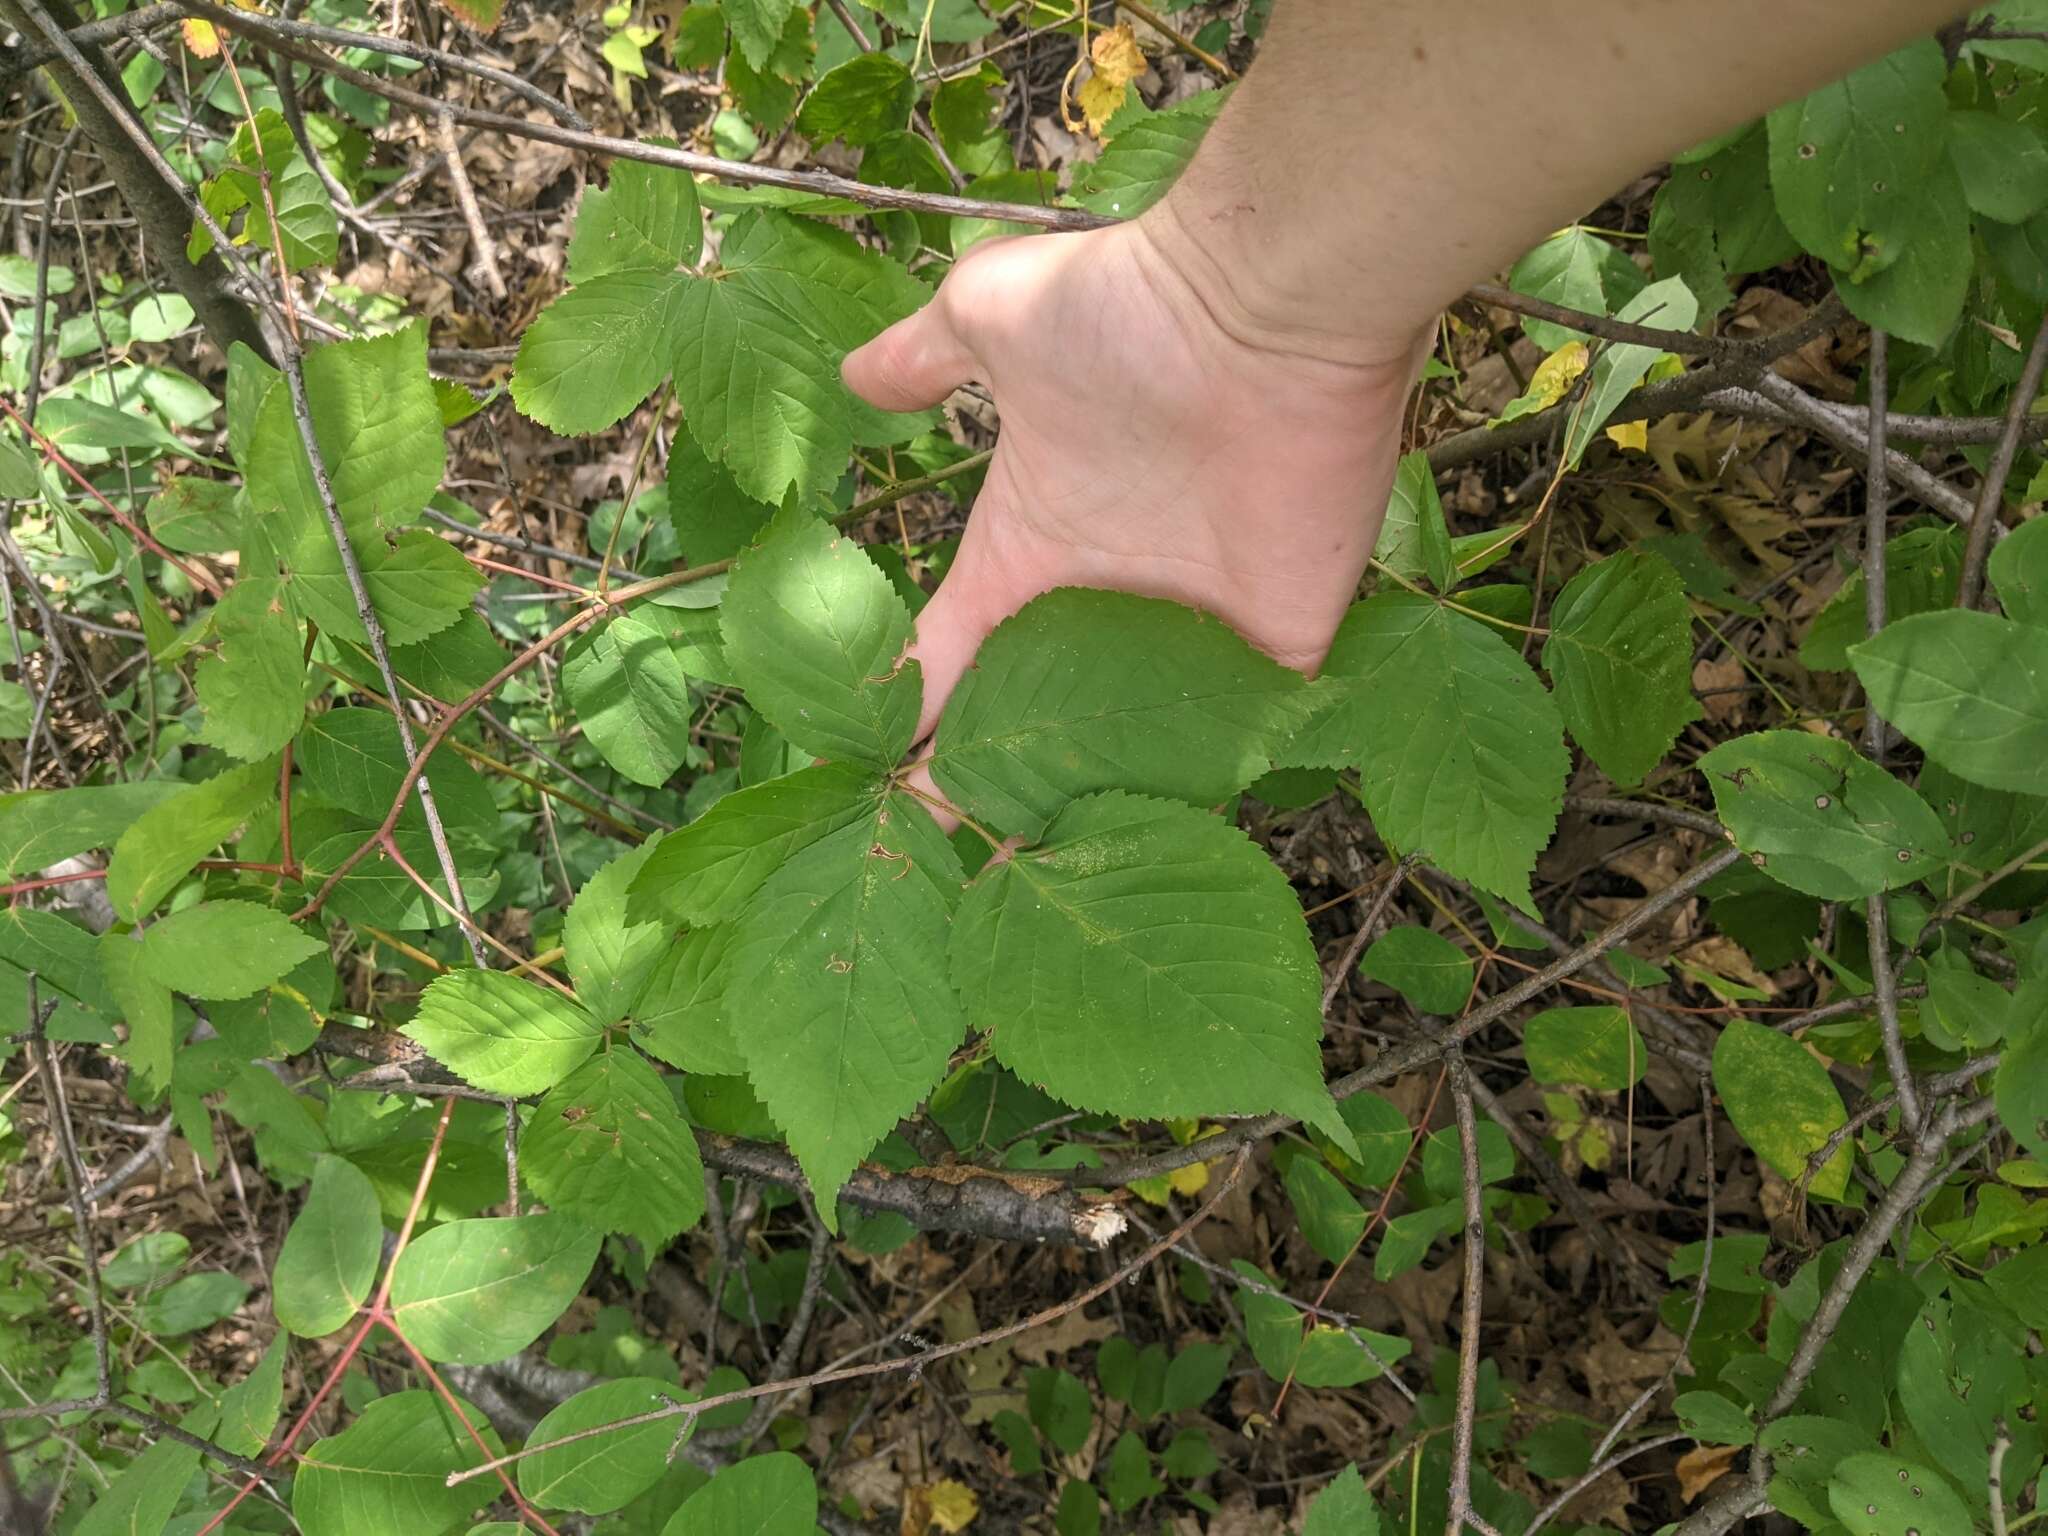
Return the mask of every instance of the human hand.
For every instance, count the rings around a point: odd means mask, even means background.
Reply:
[[[1389,361],[1336,361],[1237,319],[1223,295],[1205,293],[1196,263],[1177,258],[1175,229],[1146,220],[1093,232],[985,241],[962,258],[930,304],[845,358],[844,379],[857,394],[885,410],[925,409],[972,379],[988,385],[1002,418],[994,456],[952,568],[919,618],[913,651],[924,673],[923,738],[990,629],[1034,597],[1059,585],[1112,589],[1171,599],[1216,614],[1281,663],[1311,673],[1320,662],[1373,550],[1398,454],[1401,411],[1420,356],[1419,342],[1403,345]]]

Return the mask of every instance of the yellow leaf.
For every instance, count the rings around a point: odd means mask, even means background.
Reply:
[[[1590,359],[1590,350],[1585,342],[1571,342],[1546,357],[1532,375],[1526,397],[1539,401],[1541,408],[1547,408],[1561,401],[1572,384],[1585,371]]]
[[[978,1514],[978,1500],[973,1491],[958,1481],[947,1479],[936,1483],[923,1490],[926,1499],[927,1529],[934,1527],[950,1536],[965,1530]]]
[[[183,40],[187,49],[197,58],[210,59],[218,56],[221,48],[221,40],[217,29],[212,22],[196,18],[187,18],[182,23]]]
[[[1147,67],[1145,58],[1138,46],[1133,29],[1129,23],[1122,23],[1099,33],[1090,47],[1095,76],[1113,87],[1121,87],[1141,76]]]
[[[1098,72],[1077,88],[1075,98],[1089,132],[1100,140],[1107,122],[1125,103],[1128,86],[1121,83],[1111,84]]]
[[[1626,450],[1647,451],[1648,424],[1647,419],[1607,426],[1605,436],[1619,447]]]

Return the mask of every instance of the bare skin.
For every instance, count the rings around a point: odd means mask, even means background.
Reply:
[[[929,407],[969,380],[988,386],[1002,416],[996,452],[953,568],[920,618],[914,651],[925,672],[924,733],[992,627],[1044,590],[1074,584],[1171,598],[1216,613],[1281,662],[1312,673],[1353,596],[1374,545],[1398,455],[1402,409],[1441,307],[1652,163],[1852,70],[1957,14],[1949,0],[1281,0],[1257,61],[1172,193],[1134,223],[1102,231],[983,242],[958,263],[931,304],[847,357],[843,376],[856,393],[886,409]]]

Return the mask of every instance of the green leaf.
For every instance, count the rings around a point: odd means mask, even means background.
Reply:
[[[176,1274],[191,1255],[191,1242],[183,1235],[174,1231],[147,1232],[124,1244],[102,1267],[101,1278],[104,1284],[115,1289],[130,1290],[156,1285]]]
[[[1391,928],[1371,944],[1359,966],[1362,975],[1394,989],[1421,1013],[1452,1016],[1462,1013],[1471,991],[1474,968],[1472,959],[1452,941],[1419,926],[1402,925]]]
[[[376,1190],[367,1177],[351,1163],[338,1156],[323,1155],[315,1160],[308,1198],[286,1234],[275,1267],[272,1285],[273,1310],[281,1326],[302,1337],[320,1337],[333,1332],[351,1319],[371,1295],[382,1250],[384,1232]]]
[[[1365,801],[1379,834],[1393,847],[1426,855],[1440,868],[1529,909],[1528,880],[1536,855],[1552,836],[1569,764],[1556,705],[1512,647],[1488,626],[1411,593],[1384,593],[1352,607],[1339,629],[1324,667],[1326,697],[1334,701],[1304,735],[1297,760],[1358,769]]]
[[[2039,1464],[2042,1433],[2032,1421],[2033,1388],[2027,1371],[2027,1330],[2001,1319],[1997,1310],[1971,1301],[1970,1293],[1958,1291],[1953,1297],[1930,1298],[1901,1341],[1897,1379],[1900,1406],[1923,1451],[1964,1488],[1971,1504],[1988,1508],[1989,1449],[2002,1430],[2010,1434],[2014,1456],[2007,1464],[2027,1469]]]
[[[762,543],[738,560],[720,609],[727,656],[752,704],[793,743],[820,756],[849,759],[883,771],[893,767],[912,743],[921,704],[921,673],[916,663],[903,657],[912,636],[912,616],[886,577],[853,542],[804,512],[780,514]]]
[[[471,599],[484,585],[483,578],[451,543],[424,529],[410,529],[392,539],[351,537],[365,586],[388,642],[397,647],[411,645],[448,630],[469,611]],[[330,636],[367,645],[368,638],[339,554],[325,528],[302,546],[286,589],[298,607]]]
[[[1532,1077],[1541,1082],[1582,1086],[1604,1092],[1620,1091],[1641,1080],[1646,1069],[1646,1046],[1625,1009],[1611,1005],[1549,1009],[1531,1018],[1524,1027],[1524,1052]]]
[[[2048,148],[2037,127],[1987,111],[1952,111],[1948,118],[1948,152],[1961,178],[1970,210],[1992,220],[2009,225],[2022,223],[2048,204]]]
[[[788,491],[823,492],[841,476],[854,443],[850,401],[837,377],[836,357],[785,313],[741,282],[708,279],[687,281],[675,300],[678,315],[674,352],[675,392],[690,430],[707,455],[724,462],[741,490],[758,501],[780,504]]]
[[[695,265],[702,253],[703,226],[694,177],[682,170],[635,160],[615,159],[605,188],[587,188],[579,206],[566,258],[566,276],[571,285],[619,271],[671,272],[679,265]]]
[[[798,851],[759,888],[741,915],[725,968],[726,1017],[763,1103],[785,1132],[823,1214],[854,1167],[941,1079],[949,1056],[967,1034],[967,1021],[946,975],[947,929],[963,876],[956,854],[923,808],[905,796],[874,800],[870,814]]]
[[[1938,817],[1918,795],[1839,739],[1790,730],[1762,732],[1729,740],[1698,760],[1715,798],[1716,810],[1741,849],[1780,883],[1824,900],[1850,900],[1906,885],[1925,877],[1944,863],[1948,837]]]
[[[1992,547],[1987,566],[1990,581],[2005,615],[2015,621],[2037,626],[2048,626],[2048,519],[2037,518],[2020,525]]]
[[[1887,541],[1885,558],[1887,622],[1953,606],[1959,584],[1964,534],[1959,527],[1909,529]],[[1800,663],[1815,670],[1846,670],[1850,667],[1849,648],[1863,640],[1868,632],[1863,574],[1859,567],[1848,578],[1815,619],[1799,647]]]
[[[1356,1466],[1347,1465],[1324,1488],[1310,1504],[1300,1536],[1380,1536],[1379,1513]]]
[[[1608,241],[1576,225],[1555,234],[1523,256],[1509,273],[1509,286],[1517,292],[1579,311],[1603,315],[1612,314],[1644,287],[1645,278],[1623,251]],[[1585,335],[1555,323],[1526,317],[1521,320],[1523,332],[1546,354],[1572,342],[1590,340]]]
[[[1426,452],[1416,451],[1400,459],[1373,558],[1398,577],[1411,581],[1427,578],[1444,591],[1455,583],[1456,570],[1449,565],[1450,547],[1444,513]]]
[[[139,1103],[153,1103],[169,1086],[173,1078],[174,1058],[179,1040],[175,1006],[169,989],[149,974],[140,935],[109,930],[98,940],[102,980],[127,1027],[127,1037],[118,1054],[130,1065],[129,1093]]]
[[[452,1525],[488,1505],[499,1494],[499,1485],[489,1476],[449,1487],[447,1475],[476,1465],[487,1458],[453,1410],[429,1389],[396,1392],[367,1403],[347,1430],[314,1443],[299,1457],[292,1487],[292,1514],[305,1536],[358,1536],[373,1530],[380,1536],[442,1536]],[[480,1433],[492,1456],[502,1452],[502,1443],[477,1409],[464,1404],[462,1418]]]
[[[766,67],[777,48],[787,24],[798,7],[798,0],[723,0],[722,8],[735,40],[748,64],[758,71]]]
[[[641,404],[669,372],[688,325],[688,296],[702,284],[671,273],[634,270],[611,272],[578,284],[551,302],[522,334],[510,386],[514,402],[522,412],[558,434],[587,436],[612,426]]]
[[[2017,1039],[2009,1042],[2002,1054],[1995,1080],[1995,1097],[1999,1118],[2011,1134],[2035,1157],[2048,1157],[2048,1022],[2036,1015]]]
[[[1638,784],[1668,752],[1679,731],[1699,713],[1691,691],[1690,608],[1676,572],[1657,556],[1625,551],[1582,570],[1564,589],[1554,604],[1542,661],[1553,677],[1557,707],[1574,739],[1620,785]]]
[[[1288,731],[1301,721],[1309,699],[1303,678],[1259,653],[1221,621],[1165,600],[1065,587],[1039,597],[995,629],[952,694],[940,723],[930,764],[935,779],[954,803],[997,830],[1036,839],[1064,806],[1080,796],[1115,787],[1209,807],[1229,797],[1264,772]]]
[[[1078,1479],[1068,1479],[1062,1486],[1055,1516],[1056,1536],[1101,1536],[1100,1496],[1092,1483]]]
[[[1954,609],[1902,619],[1849,651],[1849,658],[1873,705],[1938,763],[1971,783],[2036,795],[2048,786],[2042,765],[2048,761],[2048,628],[1983,613]]]
[[[957,914],[951,946],[952,973],[975,1027],[992,1032],[996,1057],[1030,1083],[1079,1108],[1145,1118],[1284,1112],[1309,1121],[1345,1145],[1351,1139],[1321,1080],[1320,970],[1298,904],[1285,878],[1242,833],[1215,817],[1172,803],[1114,791],[1076,801],[1053,822],[1044,844],[993,865],[977,878]]]
[[[596,1048],[603,1029],[585,1009],[545,988],[502,972],[460,969],[437,978],[422,995],[417,1013],[401,1030],[469,1084],[491,1093],[519,1097],[546,1091],[562,1080]]]
[[[521,1163],[524,1179],[548,1206],[602,1231],[626,1233],[640,1241],[650,1258],[704,1215],[704,1176],[696,1141],[663,1080],[635,1050],[615,1048],[578,1068],[540,1102],[522,1138]]]
[[[382,821],[408,772],[396,721],[388,712],[367,707],[332,708],[310,718],[298,736],[295,759],[306,786],[331,804],[372,822]],[[427,772],[439,813],[451,834],[494,843],[498,822],[498,811],[482,778],[445,743],[428,759]],[[410,798],[397,826],[402,830],[426,831],[425,819],[416,797]]]
[[[661,840],[631,884],[629,912],[654,911],[675,924],[703,925],[731,919],[774,870],[810,844],[860,818],[869,808],[881,783],[873,773],[848,763],[820,764],[725,796],[701,817]]]
[[[1930,347],[1941,345],[1953,330],[1965,304],[1975,259],[1963,186],[1949,162],[1943,161],[1928,182],[1914,191],[1913,204],[1906,218],[1913,237],[1892,263],[1859,281],[1846,279],[1837,270],[1837,291],[1850,312],[1868,325],[1886,330],[1903,340]]]
[[[1201,92],[1118,132],[1096,160],[1076,166],[1073,178],[1073,199],[1091,212],[1131,219],[1160,199],[1189,163],[1229,93],[1227,89]]]
[[[1026,1373],[1027,1405],[1031,1421],[1059,1451],[1070,1454],[1077,1452],[1086,1444],[1094,1424],[1093,1402],[1085,1384],[1070,1372],[1056,1368],[1042,1368]]]
[[[150,808],[190,787],[174,780],[156,780],[55,790],[23,791],[0,796],[0,874],[11,876],[44,868],[83,852],[107,846]]]
[[[685,760],[693,717],[687,675],[662,630],[633,613],[618,614],[570,657],[563,669],[564,681],[588,739],[618,771],[636,783],[658,788],[665,784]]]
[[[1151,1453],[1143,1438],[1134,1431],[1127,1430],[1119,1435],[1111,1454],[1103,1488],[1113,1510],[1119,1514],[1127,1513],[1145,1500],[1165,1491],[1165,1485],[1153,1474]]]
[[[599,1024],[608,1025],[623,1017],[657,962],[671,946],[671,936],[658,921],[629,922],[627,890],[659,843],[657,838],[616,855],[582,886],[564,919],[562,936],[567,967],[580,1001]]]
[[[407,1337],[429,1360],[472,1365],[492,1364],[525,1349],[556,1321],[580,1292],[596,1258],[601,1241],[599,1233],[564,1214],[544,1214],[447,1222],[413,1238],[393,1268],[390,1296],[391,1315]]]
[[[166,1436],[134,1458],[93,1503],[75,1527],[76,1536],[159,1536],[177,1509],[186,1485],[198,1469],[200,1453]]]
[[[148,1298],[140,1312],[141,1325],[149,1331],[167,1337],[183,1336],[208,1328],[234,1315],[246,1301],[251,1287],[235,1275],[216,1270],[184,1276]]]
[[[1838,1462],[1828,1485],[1829,1502],[1838,1520],[1867,1536],[1907,1536],[1914,1532],[1967,1532],[1974,1528],[1969,1508],[1940,1473],[1887,1452],[1854,1454]]]
[[[742,1460],[717,1472],[706,1485],[691,1495],[662,1529],[661,1536],[814,1536],[818,1510],[817,1486],[810,1469],[797,1457],[783,1451]]]
[[[1745,1410],[1720,1393],[1708,1391],[1694,1391],[1678,1395],[1673,1407],[1681,1425],[1692,1438],[1705,1444],[1747,1446],[1755,1440],[1756,1428]]]
[[[1601,428],[1659,360],[1667,355],[1655,346],[1623,343],[1604,346],[1592,364],[1590,388],[1584,404],[1574,410],[1566,440],[1565,463],[1575,467]],[[1680,332],[1692,329],[1698,313],[1698,300],[1681,278],[1668,278],[1647,287],[1623,304],[1616,318]]]
[[[703,564],[730,558],[754,542],[767,526],[776,509],[743,493],[725,466],[712,460],[688,432],[678,433],[671,447],[666,480],[668,514],[677,537],[685,564]]]
[[[1349,1387],[1376,1379],[1389,1367],[1411,1353],[1408,1340],[1363,1329],[1347,1330],[1318,1322],[1304,1330],[1302,1313],[1285,1299],[1273,1277],[1245,1260],[1233,1260],[1230,1267],[1247,1283],[1236,1292],[1254,1359],[1273,1381],[1293,1380],[1304,1388]]]
[[[1161,1393],[1161,1411],[1170,1414],[1197,1409],[1204,1405],[1222,1385],[1228,1375],[1234,1348],[1224,1344],[1196,1342],[1179,1351],[1168,1368]]]
[[[747,1065],[724,1014],[725,954],[736,932],[732,923],[693,929],[667,946],[631,1007],[633,1044],[663,1061],[691,1073],[744,1077]]]
[[[1289,1161],[1284,1178],[1289,1199],[1305,1237],[1320,1256],[1331,1264],[1342,1263],[1365,1232],[1367,1217],[1363,1208],[1321,1161],[1309,1155],[1298,1155]]]
[[[1805,249],[1847,273],[1852,283],[1892,265],[1907,247],[1929,235],[1920,225],[1920,191],[1946,167],[1949,110],[1942,86],[1948,69],[1940,45],[1929,36],[1769,114],[1768,127],[1772,192],[1785,225]]]
[[[1367,1091],[1354,1094],[1339,1101],[1339,1111],[1359,1148],[1356,1157],[1340,1152],[1338,1167],[1357,1183],[1381,1188],[1395,1181],[1407,1159],[1414,1134],[1405,1115],[1381,1095]]]
[[[1713,1054],[1713,1081],[1732,1123],[1752,1149],[1785,1179],[1797,1183],[1809,1159],[1847,1119],[1840,1097],[1825,1068],[1798,1042],[1746,1019],[1732,1018],[1724,1027]],[[1848,1188],[1852,1149],[1845,1143],[1814,1176],[1809,1189],[1821,1198],[1840,1199]]]
[[[258,582],[237,582],[213,610],[212,619],[220,644],[216,653],[199,661],[193,673],[194,688],[205,711],[199,738],[237,758],[254,761],[279,753],[298,731],[304,717],[304,656],[301,626]]]
[[[663,1478],[679,1428],[688,1428],[692,1420],[662,1420],[615,1430],[529,1456],[517,1464],[517,1483],[525,1497],[543,1509],[605,1514],[622,1508]],[[538,1445],[670,1404],[688,1402],[692,1395],[667,1382],[651,1378],[629,1377],[601,1383],[576,1394],[547,1413],[529,1436],[529,1444]]]
[[[203,999],[234,999],[254,994],[325,948],[321,941],[294,925],[283,913],[247,900],[206,901],[183,909],[149,926],[143,946],[145,968],[156,981],[172,990]]]
[[[221,844],[276,792],[277,765],[272,761],[237,766],[201,783],[184,787],[159,801],[131,823],[115,843],[105,888],[117,916],[129,921],[139,920],[187,876],[199,859]]]
[[[276,1428],[282,1408],[283,1366],[287,1351],[287,1335],[277,1332],[255,1367],[246,1376],[227,1389],[219,1398],[219,1422],[212,1439],[231,1453],[252,1458],[263,1452]]]
[[[344,524],[352,535],[365,540],[415,517],[435,494],[445,467],[445,444],[439,408],[427,369],[427,325],[418,321],[383,336],[332,343],[310,349],[304,360],[305,386],[317,441]],[[316,548],[330,545],[328,527],[287,389],[279,383],[261,401],[248,454],[237,453],[245,473],[251,512],[258,517],[281,511],[289,528]]]
[[[1996,1265],[1985,1274],[1985,1282],[1992,1294],[2030,1329],[2048,1328],[2048,1247],[2035,1246],[2018,1253]]]
[[[798,114],[797,129],[818,143],[838,138],[855,147],[871,144],[884,133],[904,128],[918,95],[918,83],[904,64],[885,52],[862,53],[825,73],[815,84]]]

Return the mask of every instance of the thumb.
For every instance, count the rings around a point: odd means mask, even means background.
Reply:
[[[880,409],[891,411],[919,410],[939,404],[975,374],[976,361],[953,325],[942,295],[847,355],[841,364],[842,379],[855,394]]]

